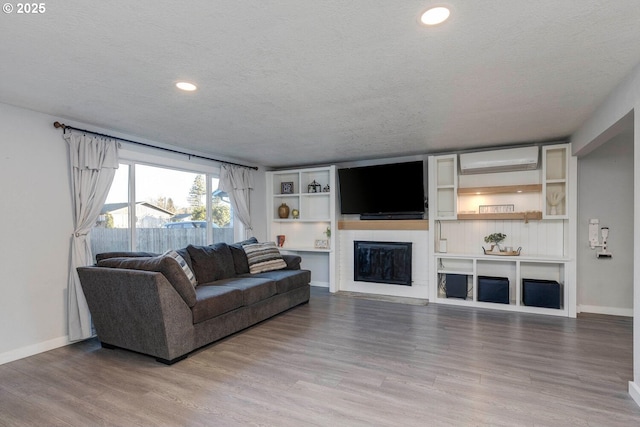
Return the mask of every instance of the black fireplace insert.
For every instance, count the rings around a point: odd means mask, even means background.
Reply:
[[[362,241],[354,241],[354,280],[359,281],[390,284],[411,286],[412,282],[412,242],[384,242]]]

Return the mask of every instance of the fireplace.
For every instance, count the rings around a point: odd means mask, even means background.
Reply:
[[[354,241],[354,281],[382,283],[389,284],[411,286],[412,282],[412,242],[388,242]]]

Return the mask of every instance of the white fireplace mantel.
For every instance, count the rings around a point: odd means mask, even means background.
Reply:
[[[408,221],[339,221],[338,239],[339,243],[339,273],[335,289],[329,289],[333,292],[343,291],[414,298],[427,299],[429,294],[429,254],[428,249],[429,233],[424,220]],[[356,240],[387,242],[412,242],[412,286],[354,281],[354,244]]]
[[[429,224],[428,218],[421,220],[343,220],[338,222],[338,226],[339,230],[428,230]]]

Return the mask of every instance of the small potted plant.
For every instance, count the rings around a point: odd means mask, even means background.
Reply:
[[[504,241],[507,236],[505,234],[501,233],[493,233],[489,235],[484,237],[485,244],[486,243],[491,243],[492,245],[490,251],[494,252],[498,252],[503,250],[500,248],[500,243]]]

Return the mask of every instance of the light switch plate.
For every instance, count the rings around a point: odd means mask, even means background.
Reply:
[[[599,220],[597,219],[590,219],[589,222],[589,243],[591,248],[594,249],[598,244],[599,246],[599,238],[598,234],[599,228]]]

